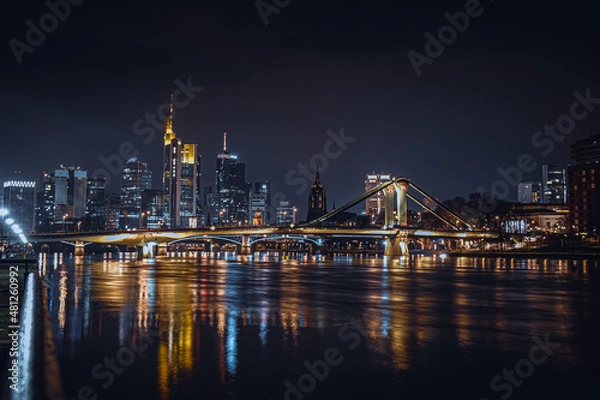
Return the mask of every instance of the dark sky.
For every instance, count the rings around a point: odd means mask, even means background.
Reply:
[[[514,165],[521,154],[530,153],[537,163],[568,164],[568,144],[598,128],[600,108],[592,112],[547,157],[530,142],[535,132],[570,110],[575,89],[600,97],[597,16],[593,2],[548,2],[532,5],[510,0],[482,1],[483,14],[470,20],[470,24],[418,78],[406,54],[410,49],[424,54],[425,32],[434,32],[448,23],[443,14],[465,10],[465,1],[390,1],[334,2],[293,0],[264,25],[253,1],[170,1],[118,2],[87,0],[71,9],[70,15],[18,64],[8,43],[13,38],[24,42],[29,18],[36,23],[49,10],[42,0],[4,4],[1,28],[2,38],[0,104],[1,125],[0,180],[12,178],[12,170],[22,170],[22,178],[36,179],[42,169],[52,170],[61,164],[85,167],[90,172],[101,166],[98,157],[116,153],[121,142],[131,141],[155,174],[155,186],[160,187],[161,133],[148,145],[132,132],[133,123],[168,100],[176,79],[205,88],[188,106],[175,112],[175,132],[186,142],[198,143],[203,156],[204,184],[213,183],[216,153],[221,149],[223,130],[228,132],[230,150],[246,163],[248,181],[271,180],[274,192],[283,192],[304,210],[307,194],[285,183],[286,174],[324,149],[328,129],[357,139],[320,174],[331,201],[339,205],[364,190],[364,173],[381,170],[408,177],[442,199],[475,191],[480,186],[487,188],[500,177],[496,168]],[[524,178],[538,178],[539,168]]]

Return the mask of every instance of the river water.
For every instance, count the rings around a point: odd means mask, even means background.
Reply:
[[[152,260],[107,260],[87,258],[76,263],[73,258],[49,255],[42,266],[48,288],[51,321],[68,399],[248,399],[529,399],[587,398],[586,391],[593,389],[599,367],[600,276],[598,260],[445,258],[417,256],[399,262],[376,259],[291,260],[243,259],[232,255],[219,260],[199,257]]]

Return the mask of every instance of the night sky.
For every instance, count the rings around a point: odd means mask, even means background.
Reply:
[[[576,129],[547,156],[530,143],[535,132],[569,111],[576,90],[600,97],[597,14],[593,2],[544,2],[542,6],[507,0],[481,1],[483,9],[431,65],[424,65],[419,78],[406,55],[411,50],[424,54],[425,32],[436,33],[447,22],[443,13],[464,11],[465,1],[392,1],[334,2],[293,0],[264,25],[254,1],[221,1],[117,2],[88,0],[72,8],[69,16],[18,64],[8,43],[13,38],[24,42],[29,18],[39,27],[39,18],[49,11],[43,0],[27,0],[2,6],[1,114],[0,180],[14,178],[13,170],[22,170],[19,179],[37,179],[42,169],[52,170],[60,165],[81,166],[90,172],[102,166],[97,157],[115,154],[122,142],[131,142],[154,173],[154,187],[160,187],[162,131],[148,144],[134,134],[133,123],[168,100],[177,79],[205,88],[188,106],[176,111],[173,129],[185,142],[198,143],[203,157],[204,186],[214,182],[215,157],[222,147],[222,132],[228,132],[229,148],[246,165],[248,181],[271,180],[273,193],[282,192],[304,210],[308,193],[285,183],[286,174],[324,149],[328,130],[356,138],[341,155],[320,172],[330,202],[342,203],[363,192],[365,172],[382,171],[410,178],[440,199],[469,194],[481,186],[487,188],[500,177],[496,168],[514,165],[521,154],[530,153],[538,164],[549,162],[567,166],[569,143],[599,129],[600,107],[576,125]],[[540,179],[540,168],[524,178]]]

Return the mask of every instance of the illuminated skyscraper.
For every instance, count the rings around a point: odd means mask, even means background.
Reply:
[[[320,181],[320,177],[318,169],[315,176],[315,181],[311,188],[308,205],[307,222],[313,221],[318,218],[327,213],[326,196],[324,187]]]
[[[42,171],[39,187],[39,191],[37,195],[36,214],[35,231],[41,233],[52,232],[54,225],[55,193],[55,189],[54,174]]]
[[[55,202],[54,217],[55,223],[64,223],[65,220],[79,219],[83,219],[85,215],[87,191],[87,172],[79,168],[61,166],[61,168],[55,170],[54,176],[55,188],[55,194],[54,198]]]
[[[554,165],[546,164],[542,166],[542,204],[565,204],[567,199],[566,182],[566,175],[565,170]]]
[[[366,213],[371,219],[373,222],[381,213],[385,211],[385,200],[384,193],[385,192],[381,191],[366,200]],[[382,183],[390,181],[393,179],[391,174],[374,174],[367,174],[365,182],[365,191],[370,190]]]
[[[8,181],[4,182],[3,207],[9,210],[10,216],[14,219],[16,223],[23,231],[28,232],[34,229],[34,222],[36,198],[36,181]]]
[[[141,222],[142,192],[151,188],[152,173],[146,164],[134,158],[127,162],[121,176],[121,184],[120,189],[121,197],[120,201],[121,215],[119,221],[119,227],[127,229],[139,227]]]
[[[87,189],[86,214],[84,221],[84,230],[89,231],[100,231],[106,229],[106,195],[105,191],[106,187],[106,178],[100,177],[96,177],[88,179]]]
[[[216,170],[216,182],[215,199],[219,207],[219,223],[225,225],[240,224],[244,225],[249,223],[248,208],[248,199],[249,191],[245,179],[245,164],[237,162],[237,156],[230,154],[227,150],[227,134],[224,132],[224,145],[223,150],[217,155]]]
[[[200,201],[199,196],[201,169],[200,170],[201,159],[196,144],[183,144],[173,130],[173,99],[171,95],[170,111],[166,119],[164,141],[163,166],[163,181],[164,211],[163,218],[167,227],[192,227],[197,225],[197,218]]]

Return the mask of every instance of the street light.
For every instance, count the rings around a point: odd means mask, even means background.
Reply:
[[[0,211],[0,216],[3,220],[0,224],[0,253],[4,252],[4,218],[8,215],[9,211],[5,208],[1,208]]]
[[[69,215],[70,214],[65,214],[63,217],[63,230],[66,234],[66,219]]]

